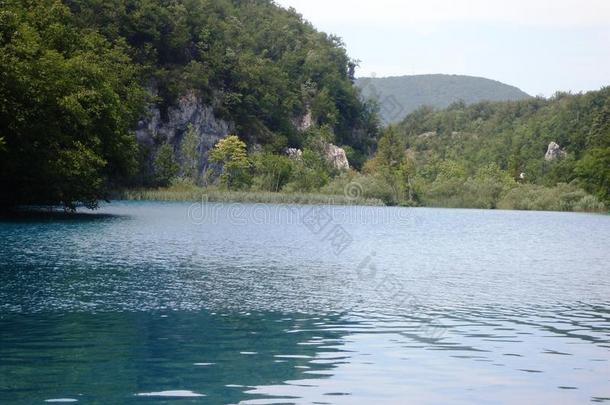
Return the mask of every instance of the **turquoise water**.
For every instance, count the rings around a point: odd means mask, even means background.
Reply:
[[[92,404],[151,403],[315,403],[325,404],[470,403],[573,403],[610,401],[610,216],[585,214],[392,208],[280,206],[263,205],[112,202],[93,215],[36,217],[0,221],[0,404],[71,402]]]

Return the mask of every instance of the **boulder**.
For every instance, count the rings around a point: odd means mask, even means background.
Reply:
[[[431,132],[426,132],[419,135],[418,134],[418,138],[425,139],[437,136],[437,132],[435,131],[429,131]]]
[[[549,143],[546,154],[545,155],[545,160],[548,161],[552,161],[565,157],[567,153],[555,142],[554,141]]]
[[[295,148],[286,148],[284,151],[287,156],[293,159],[300,159],[302,156],[302,150]]]
[[[335,168],[338,170],[348,170],[350,166],[344,149],[341,148],[329,143],[325,145],[324,151],[326,160]]]

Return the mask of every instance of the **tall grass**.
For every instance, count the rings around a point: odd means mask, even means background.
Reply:
[[[335,181],[318,193],[272,192],[260,191],[230,191],[214,187],[199,187],[185,181],[175,181],[168,188],[148,189],[129,189],[118,192],[113,196],[115,199],[161,201],[200,201],[219,202],[290,204],[358,205],[383,206],[387,192],[370,179],[362,176]],[[602,212],[608,209],[601,201],[574,185],[561,183],[553,187],[547,187],[529,184],[519,185],[506,190],[499,186],[482,182],[467,181],[462,184],[440,190],[432,188],[423,197],[421,205],[452,208],[493,208],[519,210]],[[355,185],[358,192],[355,196],[340,194],[342,190],[349,192],[350,187]]]
[[[253,203],[290,204],[314,204],[337,205],[357,205],[380,206],[385,204],[379,199],[361,197],[353,198],[342,195],[336,195],[316,193],[283,193],[252,191],[230,191],[212,188],[205,188],[193,186],[186,187],[182,186],[171,186],[167,188],[151,189],[133,189],[120,191],[114,196],[116,199],[133,200],[172,201],[195,201],[224,202]]]

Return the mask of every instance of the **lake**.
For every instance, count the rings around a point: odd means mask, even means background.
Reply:
[[[21,404],[76,402],[89,404],[286,403],[354,404],[443,403],[573,403],[610,401],[610,216],[569,213],[462,210],[412,208],[114,202],[89,215],[36,217],[0,221],[0,403]]]

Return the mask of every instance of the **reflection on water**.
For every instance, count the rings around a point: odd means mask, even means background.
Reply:
[[[10,316],[1,321],[2,357],[3,397],[6,401],[29,403],[37,399],[56,399],[60,396],[87,402],[111,403],[138,402],[152,398],[198,398],[205,395],[211,403],[238,402],[246,397],[243,393],[259,386],[301,378],[304,369],[296,367],[309,365],[309,369],[323,372],[331,369],[333,364],[310,364],[310,360],[322,356],[339,357],[342,351],[329,346],[340,346],[340,332],[316,327],[320,323],[333,324],[337,318],[323,316],[316,319],[308,319],[286,314],[221,314],[160,312],[147,314],[141,313],[80,314]],[[321,350],[322,344],[330,347]],[[249,394],[248,398],[261,397]]]
[[[499,403],[572,403],[610,401],[610,217],[572,214],[341,207],[330,216],[354,241],[339,254],[323,235],[277,214],[269,221],[245,221],[223,206],[214,204],[214,219],[191,221],[187,204],[149,203],[114,203],[94,219],[34,219],[0,222],[0,403],[28,404],[49,402],[110,403],[393,403]],[[261,206],[240,206],[240,216],[245,214]],[[380,221],[348,220],[367,216]],[[298,207],[297,213],[308,214],[308,207]]]

